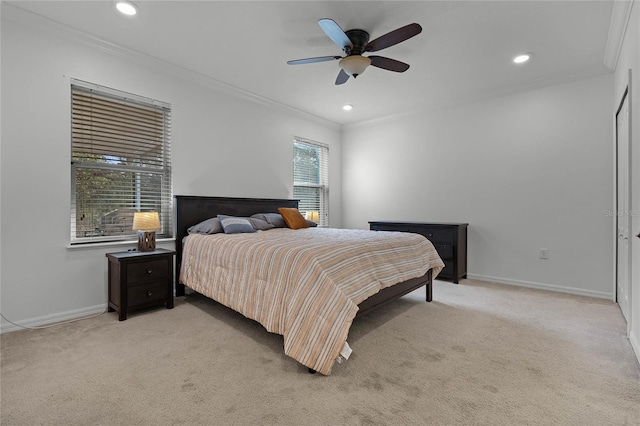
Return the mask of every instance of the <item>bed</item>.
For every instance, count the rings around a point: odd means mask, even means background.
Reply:
[[[339,233],[338,239],[370,240],[389,253],[402,250],[392,249],[386,235],[373,231],[313,229],[303,230],[277,229],[229,238],[222,235],[207,236],[197,235],[186,242],[189,227],[218,215],[245,217],[258,213],[277,213],[280,207],[297,208],[298,200],[187,196],[175,196],[176,249],[176,296],[185,295],[185,285],[261,323],[269,331],[285,336],[285,353],[313,371],[328,375],[334,362],[347,347],[346,339],[352,319],[426,285],[426,302],[432,301],[432,280],[444,265],[428,240],[413,234],[402,234],[401,238],[412,238],[429,259],[421,262],[420,275],[397,282],[385,283],[382,289],[364,290],[351,300],[336,289],[322,290],[332,302],[321,308],[316,307],[314,282],[318,281],[323,289],[329,288],[325,282],[333,282],[346,269],[336,267],[327,273],[319,260],[307,260],[303,270],[298,260],[281,267],[291,269],[272,273],[278,278],[277,287],[291,276],[296,290],[277,289],[273,295],[263,296],[263,283],[249,287],[244,284],[228,291],[244,298],[242,303],[233,301],[212,283],[227,280],[227,264],[212,265],[223,260],[202,260],[205,256],[195,250],[217,250],[242,254],[246,248],[252,250],[251,255],[236,257],[246,257],[244,268],[272,269],[268,261],[260,267],[260,261],[254,261],[253,249],[249,242],[263,245],[254,252],[271,251],[270,256],[285,246],[284,241],[293,238],[309,241],[313,250],[300,248],[301,256],[309,255],[310,251],[322,250],[322,242]],[[268,316],[255,314],[251,309],[244,309],[246,301],[260,298],[261,305],[267,299],[278,302],[293,294],[294,301],[284,301],[284,307],[273,308]],[[361,281],[358,274],[376,270],[377,266],[370,259],[368,268],[362,266],[351,276],[342,276],[341,280]],[[250,293],[246,288],[256,289],[256,296]],[[284,256],[298,258],[298,253]],[[403,273],[395,268],[395,275]],[[226,258],[224,262],[237,263]],[[256,271],[249,271],[249,275],[255,275]],[[234,281],[227,285],[235,287]],[[315,295],[307,297],[309,291]],[[326,269],[332,269],[332,262]],[[240,281],[237,275],[233,280]]]

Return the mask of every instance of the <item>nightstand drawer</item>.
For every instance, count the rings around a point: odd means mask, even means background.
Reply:
[[[167,278],[169,274],[169,262],[163,258],[162,260],[154,260],[143,262],[131,262],[127,268],[127,283],[132,284]]]
[[[163,281],[158,283],[151,283],[130,287],[128,290],[128,305],[131,306],[141,305],[143,304],[161,302],[159,301],[167,300],[167,285]]]

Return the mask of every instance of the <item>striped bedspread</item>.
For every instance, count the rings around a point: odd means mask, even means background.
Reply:
[[[388,286],[422,276],[432,269],[434,279],[444,265],[431,243],[421,235],[408,233],[316,228],[292,230],[286,227],[247,234],[189,235],[185,242],[180,275],[180,282],[262,324],[267,331],[283,335],[285,354],[327,376],[346,341],[349,329],[358,309],[357,304]]]

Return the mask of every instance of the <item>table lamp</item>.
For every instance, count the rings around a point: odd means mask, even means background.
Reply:
[[[319,221],[319,212],[317,211],[307,211],[305,215],[305,218],[313,222],[318,223]]]
[[[155,231],[161,228],[158,212],[134,212],[133,229],[138,231],[138,251],[151,251],[156,250]]]

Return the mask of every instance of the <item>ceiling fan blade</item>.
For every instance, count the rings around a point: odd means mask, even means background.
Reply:
[[[398,72],[403,72],[410,68],[409,64],[403,62],[388,58],[379,56],[372,55],[367,57],[371,60],[371,65],[380,68],[391,71]]]
[[[318,24],[330,39],[343,50],[347,47],[351,48],[352,44],[351,40],[337,23],[331,19],[323,18],[318,21]]]
[[[404,41],[421,33],[422,28],[418,23],[413,23],[397,29],[379,37],[367,44],[365,51],[375,52],[389,47]]]
[[[349,78],[349,76],[342,68],[336,79],[335,84],[335,85],[339,85],[344,84]]]
[[[295,65],[313,63],[331,61],[343,58],[340,56],[324,56],[322,57],[317,57],[301,59],[287,61],[287,64],[291,65]]]

